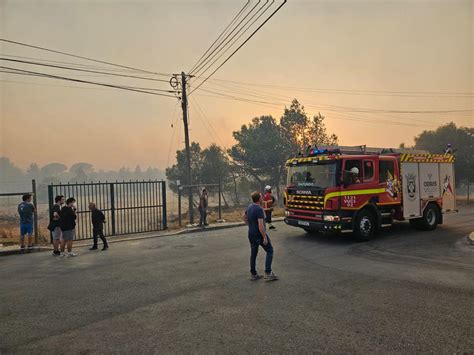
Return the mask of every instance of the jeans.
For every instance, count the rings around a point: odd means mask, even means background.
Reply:
[[[201,208],[201,207],[199,208],[200,218],[199,225],[201,226],[207,224],[206,217],[207,217],[207,213],[206,208]]]
[[[259,237],[255,238],[256,237],[249,236],[249,240],[251,248],[250,265],[250,271],[252,275],[257,275],[256,266],[256,260],[258,252],[259,246],[260,246],[264,249],[266,253],[265,266],[265,273],[270,274],[272,270],[273,248],[269,237],[267,236],[268,243],[265,246],[263,243],[263,238]]]

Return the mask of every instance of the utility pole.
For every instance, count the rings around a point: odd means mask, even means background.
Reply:
[[[190,145],[189,139],[188,118],[188,111],[187,92],[186,88],[187,84],[187,77],[185,73],[181,71],[181,76],[182,98],[181,103],[182,105],[183,117],[185,140],[186,162],[187,174],[187,178],[189,187],[188,190],[189,212],[189,223],[192,224],[194,223],[193,197],[192,188],[191,162]]]

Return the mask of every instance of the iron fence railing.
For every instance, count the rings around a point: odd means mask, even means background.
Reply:
[[[104,213],[106,220],[104,231],[104,235],[120,235],[155,231],[167,229],[166,186],[165,181],[124,181],[120,182],[104,182],[53,184],[48,186],[48,191],[50,211],[53,205],[55,196],[62,195],[66,198],[73,197],[77,200],[76,240],[92,238],[91,214],[88,208],[89,202],[94,202],[99,209]],[[50,213],[50,220],[53,215]]]

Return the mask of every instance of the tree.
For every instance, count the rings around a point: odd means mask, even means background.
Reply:
[[[201,148],[199,144],[200,143],[192,142],[190,146],[191,163],[191,167],[192,183],[188,180],[187,170],[185,149],[176,152],[176,162],[173,166],[166,169],[166,176],[169,182],[169,186],[172,191],[177,192],[178,190],[177,181],[179,180],[181,185],[199,184],[200,182],[202,161],[201,163]]]
[[[238,142],[229,150],[229,154],[232,158],[235,164],[237,164],[245,174],[252,177],[259,182],[261,189],[267,183],[277,187],[277,194],[279,194],[279,187],[285,168],[285,161],[289,156],[288,147],[288,143],[283,131],[276,121],[272,116],[261,116],[253,119],[251,124],[242,126],[240,130],[233,132],[234,139]]]
[[[295,155],[305,150],[310,145],[316,145],[320,144],[329,145],[335,145],[339,142],[336,134],[328,135],[324,122],[324,117],[319,113],[311,118],[309,118],[305,111],[303,106],[299,103],[297,99],[294,99],[289,108],[285,108],[284,112],[280,120],[280,124],[288,145],[289,155]]]
[[[80,162],[71,166],[69,170],[72,175],[72,180],[79,181],[77,182],[82,182],[88,180],[91,173],[93,173],[94,169],[93,165],[88,163]]]
[[[43,180],[54,181],[58,179],[59,175],[63,173],[67,170],[67,166],[63,164],[59,163],[49,163],[41,168],[41,175],[43,176]]]
[[[9,182],[18,180],[22,178],[23,177],[23,173],[21,169],[14,165],[14,163],[10,161],[11,160],[5,157],[0,157],[0,181],[5,181],[3,182],[9,181]]]
[[[204,183],[209,184],[217,184],[226,182],[230,175],[230,166],[229,162],[221,148],[215,144],[211,144],[208,148],[204,149],[201,154],[201,160],[202,164],[200,180]]]
[[[456,181],[457,183],[468,180],[473,181],[474,179],[474,128],[461,127],[459,128],[452,122],[450,123],[439,127],[435,130],[427,131],[423,132],[415,138],[415,148],[429,151],[431,153],[442,153],[445,151],[447,144],[452,144],[452,148],[455,152],[456,159],[455,164]]]

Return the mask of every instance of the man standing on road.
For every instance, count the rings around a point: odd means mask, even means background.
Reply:
[[[250,266],[251,280],[257,280],[263,277],[256,272],[256,262],[259,246],[260,246],[266,251],[265,270],[264,279],[268,281],[278,280],[278,278],[272,271],[273,248],[270,239],[267,234],[265,228],[265,214],[263,208],[260,206],[261,198],[259,191],[252,193],[251,197],[253,203],[249,205],[245,212],[244,219],[249,228],[248,232],[248,236],[251,248]]]
[[[60,241],[62,237],[62,232],[60,226],[60,214],[63,204],[64,206],[65,199],[63,195],[59,195],[55,197],[55,203],[52,208],[52,212],[53,216],[52,217],[51,230],[53,245],[53,256],[59,256],[60,254],[59,247]]]
[[[275,229],[277,228],[273,226],[272,222],[272,218],[273,206],[275,202],[275,197],[272,195],[271,186],[267,185],[265,188],[265,193],[262,200],[262,203],[265,214],[265,221],[268,225],[270,230],[271,229]]]
[[[102,211],[97,208],[94,202],[89,202],[89,208],[91,211],[91,217],[93,228],[93,245],[89,250],[97,250],[98,248],[97,243],[98,245],[98,237],[100,237],[103,243],[102,251],[108,250],[108,244],[103,232],[104,225],[105,221],[105,217]]]
[[[208,199],[208,194],[206,188],[203,188],[200,197],[199,207],[200,219],[199,225],[200,227],[204,226],[208,226],[208,224],[206,220],[207,215]]]
[[[60,256],[63,257],[65,256],[74,257],[78,255],[72,252],[72,245],[75,234],[76,218],[76,212],[75,204],[76,200],[72,197],[66,200],[66,206],[62,208],[60,215],[60,227],[62,232],[61,251]],[[67,247],[67,254],[64,252]]]
[[[28,250],[33,248],[32,242],[33,226],[33,214],[35,210],[34,206],[31,202],[32,198],[32,194],[26,194],[22,196],[23,202],[18,205],[18,211],[20,218],[20,246],[21,250],[25,250],[25,237],[27,234],[28,242]]]

